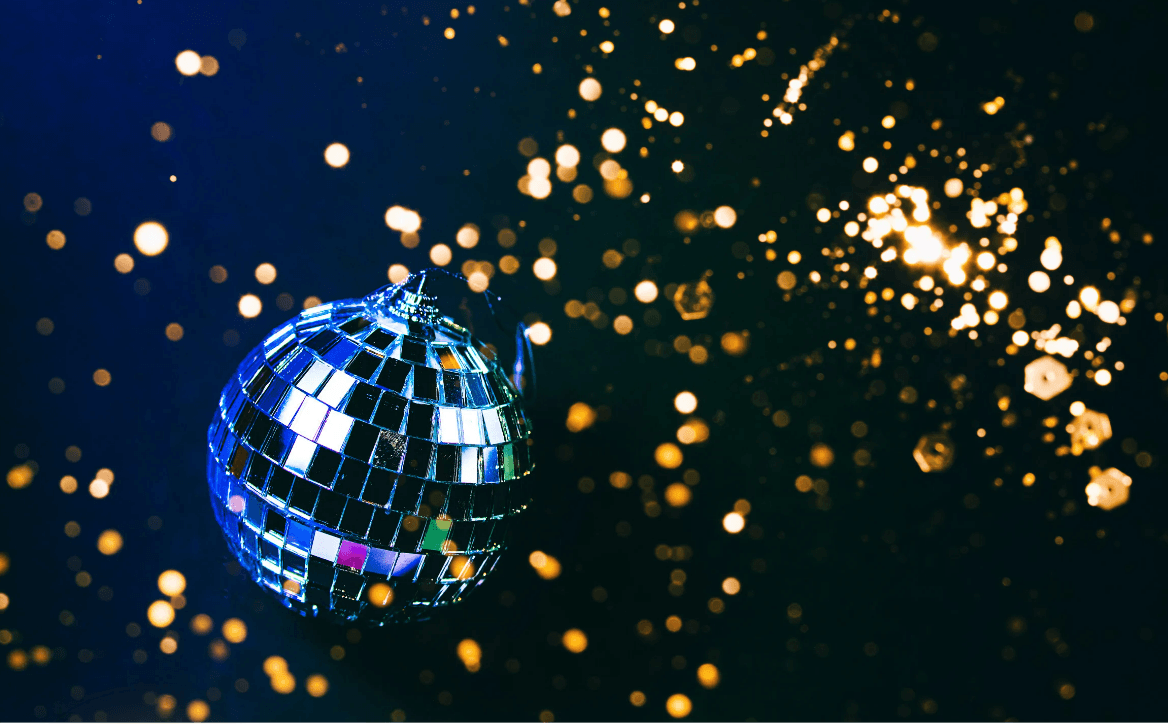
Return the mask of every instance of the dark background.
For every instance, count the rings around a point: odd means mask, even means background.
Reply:
[[[157,696],[175,696],[175,720],[214,686],[211,719],[435,719],[664,719],[667,696],[687,693],[696,719],[1161,719],[1166,596],[1161,455],[1165,329],[1151,315],[1168,309],[1161,245],[1138,242],[1163,227],[1162,6],[1155,3],[895,3],[896,24],[865,3],[613,3],[609,26],[584,2],[560,19],[548,3],[483,5],[453,21],[439,3],[136,3],[11,3],[0,31],[0,214],[8,391],[0,451],[39,471],[31,487],[0,491],[0,548],[11,560],[0,587],[12,599],[0,622],[14,637],[0,653],[49,646],[52,662],[0,672],[3,719],[158,719]],[[232,570],[206,498],[203,437],[219,391],[244,353],[286,317],[275,296],[353,298],[384,284],[389,263],[425,267],[427,250],[469,221],[484,229],[481,245],[454,257],[498,261],[495,228],[516,228],[521,272],[491,282],[512,306],[553,326],[553,342],[537,350],[539,393],[530,404],[542,490],[514,538],[511,556],[474,597],[421,625],[360,633],[296,618]],[[918,143],[964,145],[980,163],[1014,162],[1006,134],[1034,136],[1009,183],[1023,187],[1034,214],[1005,283],[1013,304],[1054,319],[1065,304],[1024,288],[1046,235],[1062,239],[1066,270],[1116,298],[1139,277],[1140,303],[1126,327],[1105,329],[1126,369],[1107,389],[1079,380],[1073,397],[1110,414],[1116,438],[1080,458],[1055,456],[1040,420],[1065,413],[1069,394],[1043,404],[1020,390],[1027,351],[997,366],[1008,330],[926,344],[921,327],[946,328],[952,309],[933,316],[886,304],[892,322],[866,321],[858,289],[817,288],[784,303],[756,234],[780,228],[778,252],[802,251],[801,273],[830,266],[818,251],[840,227],[816,228],[811,197],[864,204],[870,182],[855,170],[876,142],[845,155],[835,145],[841,129],[875,128],[896,100],[908,105],[882,169]],[[664,320],[623,337],[563,315],[564,302],[650,277],[662,285],[696,279],[707,269],[718,299],[706,320],[682,321],[664,298],[655,303]],[[712,437],[684,452],[701,477],[689,506],[648,518],[644,504],[681,475],[655,466],[652,452],[681,422],[670,401],[679,389],[694,390]],[[545,202],[518,195],[519,139],[532,136],[549,159],[561,132],[580,149],[596,200],[575,205],[562,183]],[[757,134],[784,82],[835,31],[847,42],[817,75],[792,126]],[[188,580],[176,654],[164,656],[145,617],[159,571],[178,568]],[[608,126],[626,130],[633,197],[606,198],[588,164]],[[1115,466],[1134,477],[1131,503],[1110,513],[1087,507],[1082,492],[1090,465]],[[195,613],[245,619],[250,635],[219,663],[186,624]],[[923,475],[909,454],[918,437],[951,422],[959,463],[943,474]],[[683,128],[660,135],[644,160],[640,105],[646,97],[687,114]],[[735,229],[700,231],[684,243],[673,214],[724,204],[738,209]],[[418,209],[424,219],[419,248],[405,250],[381,218],[392,203]],[[136,254],[131,235],[148,218],[168,227],[170,246],[157,258]],[[708,340],[710,362],[646,354],[646,341]],[[541,237],[557,239],[558,292],[529,272]],[[260,664],[273,653],[286,657],[299,688],[286,697],[270,690]],[[220,60],[216,76],[181,77],[172,59],[187,47]],[[565,431],[566,408],[581,400],[602,413],[584,433]],[[730,537],[719,523],[739,498],[752,502],[746,533]],[[545,582],[525,562],[535,548],[558,557],[564,574]],[[468,674],[454,650],[468,636],[483,646],[483,670]],[[750,352],[735,358],[717,348],[724,331],[752,330]],[[726,67],[730,52],[771,46],[775,63]],[[949,171],[924,159],[915,179],[937,198]],[[95,501],[84,487],[102,466],[117,474],[110,497]],[[605,482],[613,470],[654,477],[650,488],[614,489]],[[642,253],[610,271],[599,260],[632,237]],[[587,652],[568,654],[555,634],[577,626],[590,636]],[[997,386],[1007,384],[1021,422],[1002,430]],[[589,63],[605,91],[592,105],[575,91]],[[106,527],[126,537],[122,552],[106,558],[93,545]],[[347,168],[329,169],[320,154],[334,140],[353,152]],[[802,473],[830,481],[827,497],[797,492],[792,483]],[[832,445],[837,461],[825,471],[809,467],[811,443]],[[238,316],[237,298],[251,291],[265,302],[256,320]],[[718,665],[722,684],[707,692],[693,674],[705,661]],[[328,695],[310,699],[302,682],[312,672],[329,678]],[[895,398],[905,384],[940,404],[905,406]],[[251,274],[261,261],[277,266],[277,282],[261,287]],[[904,292],[914,275],[899,266],[880,280]],[[657,560],[659,544],[692,549],[684,562]],[[175,129],[168,143],[152,140],[149,127],[161,119]],[[124,251],[136,257],[132,274],[117,274],[111,260]],[[76,555],[95,582],[78,588],[69,557]],[[667,170],[672,157],[697,169],[688,183]],[[1079,33],[1072,21],[1081,9],[1093,13],[1094,29]],[[854,354],[825,346],[850,335],[860,339]],[[688,575],[682,596],[667,590],[675,568]],[[674,57],[697,56],[697,72],[674,71]],[[663,629],[672,614],[695,623],[678,634]],[[67,497],[56,482],[69,473],[83,488]],[[1099,229],[1104,216],[1124,235],[1115,245]],[[64,250],[45,246],[50,228],[67,234]],[[737,597],[718,590],[727,575],[743,580]],[[991,118],[979,106],[1000,94],[1006,106]],[[662,39],[655,20],[668,15],[679,31]],[[601,37],[617,42],[610,58],[591,50]],[[21,206],[30,191],[45,199],[37,214]],[[769,414],[788,409],[792,425],[776,429]],[[857,445],[871,451],[872,465],[852,465]],[[753,262],[731,252],[735,240],[751,244]],[[215,263],[230,271],[223,285],[207,278]],[[848,432],[856,419],[871,429],[861,442]],[[105,388],[90,381],[98,367],[113,373]],[[186,331],[178,343],[162,333],[174,321]],[[707,599],[726,598],[726,613],[710,613]],[[247,32],[241,49],[227,43],[235,28]],[[929,53],[917,41],[927,31],[939,40]],[[643,709],[629,705],[631,690],[648,695]],[[74,213],[76,198],[90,199],[92,214]],[[52,335],[36,333],[39,318],[54,320]],[[880,345],[882,368],[861,364]]]

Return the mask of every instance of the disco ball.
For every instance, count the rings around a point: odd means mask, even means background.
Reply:
[[[510,520],[528,506],[531,432],[517,387],[504,373],[493,350],[435,309],[436,299],[424,292],[425,271],[361,299],[340,300],[308,309],[275,330],[244,360],[223,391],[208,436],[208,478],[216,516],[234,556],[255,581],[273,592],[284,605],[304,615],[377,625],[423,619],[432,608],[455,603],[486,579],[501,557]]]

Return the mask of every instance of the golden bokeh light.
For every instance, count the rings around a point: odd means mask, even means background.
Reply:
[[[667,442],[657,446],[654,453],[654,459],[659,466],[666,469],[674,469],[678,467],[682,464],[684,457],[680,448],[675,443]]]
[[[589,102],[598,100],[602,92],[601,84],[594,78],[589,77],[584,79],[579,85],[578,90],[580,97]]]
[[[55,250],[60,250],[66,245],[66,237],[64,233],[58,230],[51,230],[46,236],[46,243],[49,248]]]
[[[199,73],[206,76],[214,76],[219,70],[220,66],[218,60],[212,56],[207,55],[200,58]]]
[[[147,610],[147,618],[152,625],[158,628],[164,628],[170,625],[175,619],[175,610],[169,601],[157,600],[150,605]]]
[[[562,569],[559,560],[539,550],[532,552],[528,558],[529,563],[539,576],[546,580],[551,580],[557,578],[560,574]]]
[[[459,247],[468,249],[476,246],[480,239],[480,230],[477,225],[468,223],[459,228],[455,236],[455,240]]]
[[[585,633],[581,629],[574,628],[564,632],[562,639],[562,644],[566,650],[572,653],[582,653],[588,647],[588,639]]]
[[[692,703],[688,696],[681,693],[677,693],[670,696],[666,702],[666,709],[669,715],[674,718],[683,718],[688,716],[692,711]]]
[[[247,638],[247,626],[243,621],[237,618],[232,618],[225,621],[222,626],[221,631],[223,638],[229,642],[236,644],[241,643]]]
[[[537,322],[529,327],[527,331],[528,339],[534,344],[542,346],[548,344],[552,338],[552,331],[549,325],[543,322]]]
[[[262,310],[262,302],[259,297],[253,294],[245,294],[239,299],[238,308],[240,315],[246,318],[253,318],[259,315]]]
[[[728,513],[723,517],[722,524],[724,529],[731,534],[736,534],[741,532],[745,526],[745,517],[737,511]]]
[[[387,275],[390,282],[396,284],[403,282],[408,277],[410,273],[407,267],[401,264],[394,263],[388,269],[388,273]]]
[[[686,391],[682,391],[675,396],[674,401],[675,409],[679,412],[685,414],[690,414],[696,410],[698,403],[698,399],[692,392]]]
[[[625,148],[627,141],[624,132],[617,128],[609,128],[602,133],[601,138],[601,143],[603,148],[610,153],[617,153],[621,151]],[[568,165],[576,165],[574,164],[565,164]]]
[[[171,596],[177,596],[183,593],[186,587],[186,580],[182,573],[174,569],[165,571],[159,575],[157,582],[158,588],[164,595]]]
[[[179,53],[175,59],[175,64],[178,71],[185,76],[193,76],[198,74],[201,69],[201,59],[198,53],[192,50],[186,50]]]
[[[326,695],[329,689],[329,683],[327,678],[321,674],[310,674],[305,681],[305,690],[312,698],[320,698]]]
[[[457,656],[463,664],[467,671],[473,673],[479,671],[481,664],[482,651],[478,642],[470,638],[461,640],[456,649]]]
[[[100,553],[107,556],[113,555],[119,552],[123,546],[123,538],[117,530],[111,529],[107,529],[100,534],[97,540],[97,547]]]
[[[169,239],[167,229],[158,222],[151,221],[140,224],[136,229],[133,236],[134,244],[140,253],[146,256],[155,256],[162,253],[167,247]]]
[[[717,667],[711,663],[705,663],[698,667],[696,674],[698,682],[703,688],[712,689],[718,686],[720,682],[720,673]]]

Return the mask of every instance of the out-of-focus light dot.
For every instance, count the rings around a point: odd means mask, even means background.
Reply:
[[[976,261],[978,267],[983,270],[990,270],[995,264],[996,260],[994,255],[991,252],[985,251],[978,254]]]
[[[878,168],[878,161],[873,157],[866,157],[862,163],[862,167],[865,172],[874,173]]]
[[[117,530],[111,529],[107,529],[100,534],[97,540],[97,547],[100,553],[104,555],[110,556],[119,552],[123,546],[123,539],[121,535]]]
[[[112,379],[111,374],[106,369],[99,369],[94,372],[92,377],[95,384],[102,387],[109,385]]]
[[[682,391],[675,396],[674,401],[675,410],[683,414],[689,414],[695,411],[698,404],[698,399],[692,392],[686,391]]]
[[[459,642],[456,651],[457,655],[469,672],[475,672],[479,670],[481,662],[482,651],[480,645],[473,639],[467,638]]]
[[[276,279],[277,271],[273,264],[267,263],[261,263],[255,270],[255,277],[259,283],[267,285],[272,283]]]
[[[666,703],[666,709],[670,716],[674,718],[683,718],[689,715],[692,710],[692,702],[686,695],[678,693],[669,697]]]
[[[136,229],[133,236],[134,243],[139,252],[146,256],[155,256],[163,252],[168,244],[168,232],[160,223],[151,221],[140,224]]]
[[[7,474],[7,483],[11,489],[22,489],[30,485],[33,480],[35,474],[32,467],[26,464],[22,464],[11,467]]]
[[[621,335],[627,335],[632,331],[634,326],[631,318],[626,315],[619,315],[613,322],[614,331]]]
[[[851,131],[847,131],[838,138],[838,147],[842,150],[851,152],[850,151],[854,150],[855,144],[854,142],[855,138],[855,134]]]
[[[392,264],[388,270],[388,277],[389,281],[395,284],[402,282],[409,276],[409,272],[408,268],[401,264]]]
[[[562,570],[560,562],[554,557],[537,550],[532,552],[529,557],[529,563],[541,578],[548,580],[552,580],[558,577]]]
[[[654,457],[657,464],[661,467],[667,469],[674,469],[680,466],[683,461],[683,454],[680,448],[676,444],[669,442],[660,444],[655,450]]]
[[[208,704],[201,700],[193,700],[188,704],[186,712],[188,719],[192,722],[203,722],[210,716],[210,708]]]
[[[777,283],[779,287],[785,291],[789,291],[795,287],[797,283],[797,278],[795,274],[789,270],[785,270],[777,276]]]
[[[175,61],[176,68],[182,75],[189,76],[193,76],[199,73],[201,68],[201,59],[198,53],[192,50],[186,50],[181,52],[176,56]]]
[[[1094,377],[1094,381],[1101,386],[1106,386],[1111,382],[1112,378],[1111,372],[1103,368],[1096,371]]]
[[[724,593],[731,595],[736,595],[741,589],[740,581],[734,577],[729,577],[724,579],[721,586]]]
[[[673,21],[669,19],[663,19],[658,23],[658,28],[661,32],[665,34],[669,34],[673,32],[675,28],[675,25]]]
[[[447,39],[453,39],[455,36],[455,30],[451,27],[447,27],[444,31],[444,37]]]
[[[601,139],[601,143],[604,149],[611,153],[617,153],[623,150],[627,144],[627,139],[623,131],[617,128],[609,128],[603,132]]]
[[[581,97],[587,101],[595,101],[601,96],[602,90],[601,84],[594,78],[589,77],[584,79],[579,85],[578,90]]]
[[[429,256],[431,261],[438,266],[446,266],[452,261],[452,251],[450,247],[445,244],[436,244],[431,248]]]
[[[566,144],[560,146],[557,150],[555,156],[556,163],[561,166],[570,167],[574,167],[579,163],[580,157],[579,151],[572,145]]]
[[[1086,407],[1084,403],[1080,401],[1075,401],[1069,406],[1069,410],[1071,415],[1076,417],[1083,414],[1086,411]]]
[[[528,184],[528,192],[533,198],[542,199],[550,195],[552,188],[549,178],[545,177],[530,177]]]
[[[677,508],[683,507],[689,503],[692,499],[693,493],[689,486],[679,482],[675,482],[666,487],[664,494],[666,502],[671,506]]]
[[[712,689],[718,686],[720,682],[720,673],[717,667],[711,663],[705,663],[698,667],[697,672],[697,678],[700,685],[707,689]]]
[[[59,486],[62,491],[67,494],[73,494],[78,488],[78,482],[76,478],[70,475],[67,475],[62,477],[59,483]]]
[[[108,496],[110,489],[109,483],[100,479],[95,479],[88,485],[88,490],[91,496],[96,499],[101,499]]]
[[[237,618],[231,618],[224,622],[222,629],[223,638],[229,642],[237,644],[243,642],[247,636],[247,628],[245,623],[241,620]]]
[[[896,120],[893,116],[889,115],[883,118],[881,122],[882,127],[886,129],[890,129],[894,127],[896,123]]]
[[[228,273],[225,267],[218,265],[214,265],[209,270],[208,275],[212,282],[218,284],[225,282],[228,277]]]
[[[1020,330],[1013,332],[1012,338],[1012,342],[1019,347],[1024,346],[1029,340],[1029,335],[1025,331]]]
[[[1050,288],[1050,278],[1045,272],[1039,271],[1035,271],[1029,275],[1028,280],[1029,287],[1034,291],[1039,293],[1044,292]]]
[[[676,160],[671,163],[671,170],[676,173],[680,173],[685,167],[685,164],[680,160]]]
[[[165,335],[169,341],[178,341],[182,339],[184,335],[184,330],[180,323],[169,323],[165,329]]]
[[[1097,305],[1096,313],[1102,322],[1114,324],[1120,319],[1120,308],[1114,301],[1104,301]]]
[[[670,125],[676,127],[680,127],[684,122],[684,116],[681,112],[675,111],[670,114],[668,118]]]
[[[262,310],[262,302],[256,295],[250,294],[245,294],[240,299],[238,303],[238,309],[240,314],[246,318],[253,318],[259,315]]]
[[[964,186],[962,180],[958,178],[951,178],[945,182],[943,189],[947,197],[951,198],[955,198],[961,195],[964,189]]]
[[[473,224],[464,224],[456,233],[456,243],[463,248],[472,248],[477,245],[480,239],[480,232],[478,227]]]
[[[586,634],[579,629],[573,628],[565,632],[562,637],[562,643],[565,649],[572,653],[582,653],[588,647],[588,640]]]
[[[989,295],[988,300],[989,305],[995,310],[1000,310],[1006,307],[1008,303],[1008,297],[1003,291],[994,291]]]
[[[552,331],[549,325],[543,322],[537,322],[528,328],[527,333],[528,338],[533,344],[540,345],[546,345],[552,339]]]
[[[304,300],[302,304],[302,309],[310,309],[314,307],[318,306],[322,304],[322,300],[318,297],[314,295],[308,295]]]
[[[370,603],[379,608],[383,608],[392,603],[394,597],[393,588],[385,582],[377,582],[369,587],[366,595]]]
[[[156,141],[163,142],[169,141],[173,134],[173,130],[171,126],[165,122],[159,121],[151,125],[151,135]]]
[[[64,247],[66,243],[66,238],[64,233],[58,230],[51,230],[46,236],[46,243],[52,250],[58,250]]]
[[[213,622],[210,616],[206,614],[198,614],[190,621],[190,627],[193,632],[198,635],[204,635],[210,632],[213,626]]]
[[[534,178],[547,178],[551,171],[551,167],[548,161],[541,157],[531,159],[527,166],[527,174]]]
[[[174,653],[177,649],[177,640],[171,636],[166,636],[160,641],[159,648],[162,653],[169,655]]]
[[[149,607],[147,613],[147,617],[151,624],[156,627],[161,628],[168,626],[174,621],[175,615],[175,611],[172,605],[168,601],[159,600],[152,603]]]
[[[334,168],[340,168],[345,166],[350,160],[350,152],[346,145],[338,142],[335,142],[328,145],[324,151],[324,158],[327,164]]]
[[[305,687],[308,694],[316,699],[322,697],[327,694],[329,687],[329,683],[326,677],[320,674],[312,674],[305,680]]]
[[[541,280],[546,281],[550,280],[555,277],[557,269],[554,260],[548,257],[540,257],[533,265],[533,272],[535,276]]]
[[[641,707],[646,703],[647,697],[642,691],[633,691],[630,695],[629,700],[632,705],[636,707]]]
[[[290,694],[295,690],[296,684],[295,678],[290,672],[284,671],[278,673],[269,680],[272,688],[276,693],[283,694]]]
[[[266,658],[262,665],[262,669],[269,677],[277,675],[278,673],[288,671],[287,661],[282,657],[277,655],[273,655]]]
[[[488,288],[490,279],[483,271],[475,269],[468,277],[468,287],[473,291],[477,293],[481,292]],[[501,266],[505,273],[509,273],[503,265],[501,260]],[[518,264],[516,260],[516,269]]]
[[[714,222],[721,228],[729,228],[733,227],[737,220],[737,215],[735,210],[731,207],[724,205],[716,208],[714,212]]]
[[[652,280],[643,280],[636,285],[634,289],[634,295],[638,301],[648,304],[654,301],[658,295],[658,287]]]
[[[722,521],[723,528],[728,532],[732,534],[736,534],[742,531],[745,525],[745,519],[742,514],[735,512],[730,512],[725,515]]]
[[[413,233],[419,231],[421,224],[421,217],[417,212],[397,205],[388,208],[385,215],[385,222],[390,229],[405,233]]]
[[[682,57],[675,60],[675,68],[684,71],[692,71],[696,69],[696,60],[692,57]],[[679,123],[674,125],[680,125]]]
[[[600,43],[600,50],[604,53],[612,53],[615,48],[614,42],[606,40]]]
[[[158,588],[164,595],[171,596],[177,596],[184,592],[186,585],[186,579],[181,572],[172,569],[165,571],[159,575],[157,582]]]
[[[801,261],[801,256],[800,252],[796,251],[791,251],[787,256],[787,260],[789,263],[796,264]]]

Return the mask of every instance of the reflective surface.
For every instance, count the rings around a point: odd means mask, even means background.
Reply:
[[[208,476],[215,515],[236,557],[254,580],[272,590],[286,606],[303,614],[379,624],[420,619],[430,607],[456,603],[491,572],[498,560],[511,518],[528,507],[531,433],[516,389],[495,360],[495,351],[437,312],[424,290],[424,272],[361,300],[343,300],[312,307],[273,331],[242,363],[223,391],[208,436]]]

